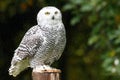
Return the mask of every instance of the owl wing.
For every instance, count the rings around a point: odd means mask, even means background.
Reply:
[[[30,57],[34,55],[39,47],[40,47],[43,41],[43,39],[40,34],[41,33],[37,33],[41,31],[37,31],[39,30],[39,27],[37,26],[33,26],[35,27],[30,28],[26,33],[23,38],[19,46],[15,51],[14,57],[15,56],[17,56],[18,60],[22,60],[27,57],[29,58]],[[13,64],[15,64],[14,61]]]
[[[35,28],[30,29],[25,35],[18,48],[16,51],[18,50],[19,51],[23,51],[24,49],[24,53],[26,52],[26,54],[24,54],[23,55],[27,56],[33,56],[41,45],[42,45],[43,41],[43,39],[40,34],[41,33],[37,33],[37,30],[39,30],[39,29],[35,27]],[[22,58],[22,56],[20,57],[23,59],[24,58],[26,57],[24,57]],[[21,56],[22,54],[20,54]],[[39,32],[40,31],[38,31],[38,32]]]
[[[22,71],[29,66],[29,58],[30,58],[35,54],[37,50],[41,45],[43,41],[43,40],[39,33],[37,33],[39,27],[35,26],[31,28],[26,32],[26,33],[21,42],[19,46],[15,51],[13,58],[11,62],[11,66],[9,70],[9,74],[15,76],[16,76]]]

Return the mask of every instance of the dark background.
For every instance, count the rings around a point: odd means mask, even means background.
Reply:
[[[15,78],[12,78],[14,77],[8,75],[8,70],[10,66],[10,63],[14,53],[14,51],[18,46],[22,38],[27,30],[31,27],[37,24],[36,17],[36,16],[38,12],[42,7],[49,6],[55,6],[60,9],[63,15],[63,22],[65,26],[66,29],[67,41],[66,47],[62,56],[59,61],[54,63],[55,64],[51,65],[62,70],[62,80],[119,80],[120,78],[120,65],[119,63],[120,51],[120,1],[118,0],[12,0],[0,0],[0,80],[32,80],[31,77],[31,71],[33,71],[29,68],[21,73],[20,75]]]

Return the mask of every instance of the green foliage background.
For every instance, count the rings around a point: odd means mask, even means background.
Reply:
[[[57,62],[52,65],[54,66],[61,69],[62,71],[62,80],[120,80],[120,66],[119,62],[120,56],[120,7],[120,1],[118,0],[13,0],[1,0],[0,3],[0,76],[1,76],[0,80],[32,80],[31,77],[31,69],[29,69],[21,73],[18,77],[14,78],[8,75],[8,67],[9,69],[11,59],[15,50],[19,44],[23,36],[28,29],[32,26],[37,24],[36,20],[36,16],[38,12],[42,7],[47,6],[54,6],[58,7],[61,11],[63,15],[63,22],[65,25],[67,36],[67,44],[61,59]]]

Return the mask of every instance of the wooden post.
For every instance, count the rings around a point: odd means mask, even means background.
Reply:
[[[32,79],[35,80],[60,80],[60,76],[61,70],[57,69],[52,69],[50,70],[38,71],[34,71],[33,69],[32,75]]]

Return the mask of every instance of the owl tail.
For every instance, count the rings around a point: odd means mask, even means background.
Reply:
[[[14,65],[11,65],[11,66],[8,71],[9,71],[9,75],[13,75],[13,77],[16,77],[18,75],[24,70],[28,67],[29,67],[28,60],[26,59],[27,60],[23,60],[19,62]]]

